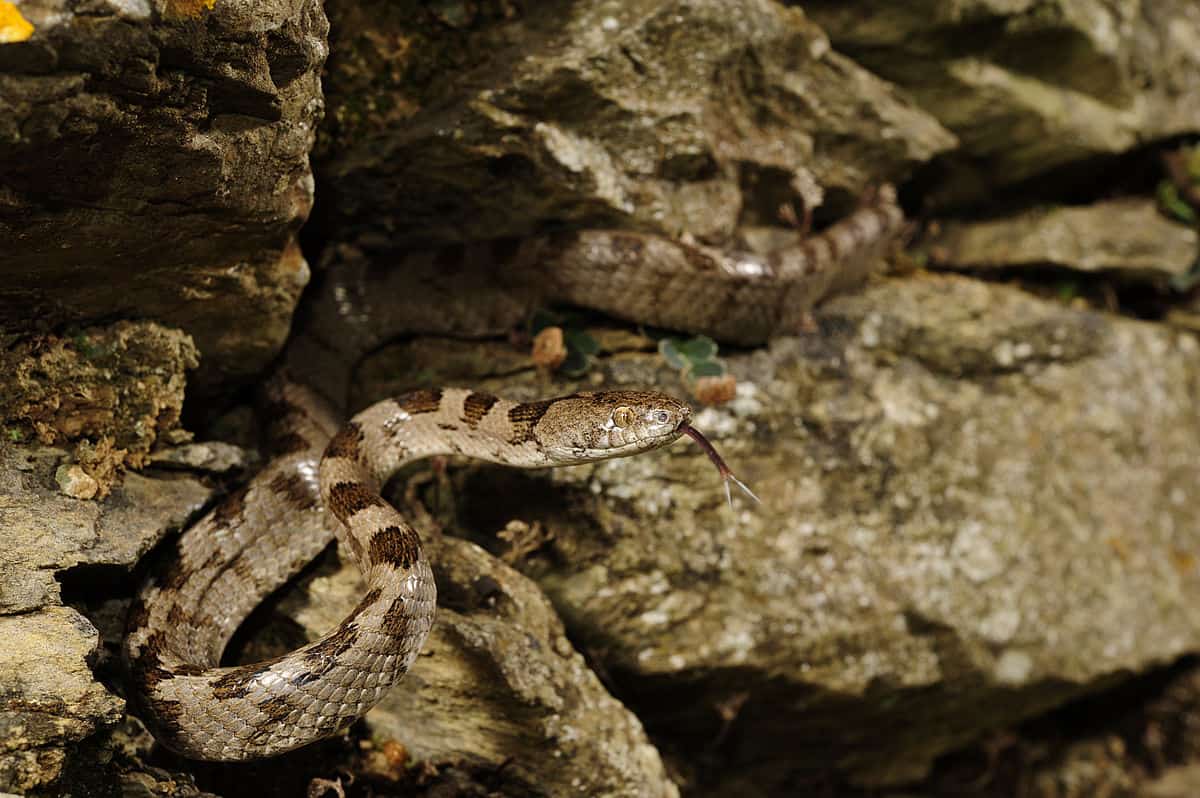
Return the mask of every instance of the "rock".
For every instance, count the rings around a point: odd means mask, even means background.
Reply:
[[[64,494],[73,498],[86,500],[95,497],[99,489],[99,484],[78,465],[60,465],[55,473],[55,480]]]
[[[49,784],[58,777],[71,747],[102,725],[119,721],[124,703],[95,680],[88,664],[98,644],[97,630],[76,610],[64,607],[48,607],[39,611],[15,616],[0,616],[0,638],[6,642],[0,649],[0,790],[20,793]]]
[[[459,473],[450,530],[500,549],[493,536],[517,518],[550,541],[519,563],[552,598],[574,640],[610,675],[622,695],[699,794],[776,794],[830,768],[866,785],[919,780],[935,757],[971,740],[1200,647],[1199,516],[1188,496],[1200,475],[1200,418],[1192,394],[1200,345],[1186,333],[1049,303],[1000,285],[925,275],[880,283],[862,294],[834,300],[817,313],[818,334],[778,341],[767,351],[725,357],[740,387],[729,406],[702,411],[695,421],[763,500],[757,509],[737,498],[730,514],[712,467],[697,449],[678,444],[665,453],[534,476],[478,467]],[[547,384],[534,370],[477,380],[477,387],[520,398],[550,395],[582,386],[678,385],[678,377],[655,356],[632,353],[601,361],[583,382]],[[409,364],[437,383],[436,361]]]
[[[335,39],[326,84],[330,109],[315,162],[329,201],[321,206],[339,241],[350,242],[361,230],[368,245],[385,239],[394,246],[522,235],[546,227],[622,226],[727,241],[738,224],[766,220],[779,226],[779,206],[794,202],[815,208],[828,191],[834,217],[851,208],[868,186],[904,173],[954,144],[954,138],[891,88],[830,48],[826,37],[799,12],[766,0],[587,2],[516,7],[493,2],[465,7],[462,21],[353,3],[331,5]]]
[[[962,147],[946,160],[947,172],[927,199],[936,204],[986,201],[992,191],[1067,164],[1123,153],[1144,143],[1200,130],[1200,9],[1191,0],[1164,0],[1148,3],[1131,0],[1050,0],[1038,3],[997,0],[940,0],[919,4],[897,4],[881,0],[852,4],[820,0],[803,4],[807,13],[827,31],[835,46],[910,93],[920,106],[958,136]]]
[[[1200,765],[1193,764],[1170,769],[1157,779],[1143,787],[1142,795],[1146,798],[1190,798],[1200,793]]]
[[[65,451],[47,447],[22,447],[0,443],[0,522],[6,541],[0,548],[0,614],[24,612],[59,602],[60,585],[56,577],[63,571],[79,565],[133,565],[168,529],[178,527],[207,501],[212,491],[193,479],[162,479],[130,472],[104,503],[84,502],[62,495],[53,477]]]
[[[120,321],[108,326],[85,328],[71,336],[41,335],[28,338],[0,351],[0,372],[7,376],[6,390],[0,393],[0,423],[9,442],[35,438],[44,444],[76,443],[75,458],[80,464],[62,472],[74,488],[88,494],[68,493],[82,499],[106,494],[118,470],[124,466],[140,467],[146,463],[148,450],[162,438],[178,431],[187,371],[197,366],[197,351],[188,334],[153,323]],[[86,479],[96,484],[86,488]]]
[[[1158,210],[1155,201],[1148,199],[1128,199],[1102,202],[1082,207],[1063,207],[1025,211],[1010,217],[976,222],[948,222],[929,240],[930,261],[939,267],[979,269],[1055,266],[1085,272],[1112,272],[1134,279],[1161,284],[1188,274],[1200,258],[1200,238],[1195,229],[1166,219]]]
[[[5,541],[0,548],[0,657],[0,791],[24,792],[53,783],[73,755],[79,755],[78,741],[121,719],[123,703],[96,680],[89,666],[97,653],[97,629],[76,610],[61,606],[62,581],[83,566],[130,566],[170,528],[179,526],[208,500],[211,490],[192,478],[158,478],[132,473],[103,501],[82,501],[62,495],[54,477],[65,452],[59,448],[18,446],[0,441],[0,523]]]
[[[611,696],[569,641],[553,608],[533,583],[467,541],[450,539],[430,543],[440,594],[438,616],[430,638],[412,671],[365,718],[374,739],[401,746],[408,758],[445,780],[461,779],[454,794],[466,794],[466,784],[506,794],[617,796],[678,796],[678,789],[667,777],[660,757],[635,716]],[[364,584],[355,566],[347,562],[287,589],[278,611],[298,622],[311,640],[336,625],[361,599]]]
[[[205,358],[198,382],[209,386],[222,379],[242,379],[262,368],[281,346],[308,269],[294,238],[311,205],[313,186],[307,157],[322,110],[319,75],[326,52],[326,19],[317,0],[279,0],[265,4],[171,2],[163,4],[101,0],[78,7],[55,0],[20,2],[20,13],[34,29],[27,39],[0,47],[0,250],[6,253],[0,272],[0,326],[26,334],[61,324],[132,315],[178,326],[192,335]]]

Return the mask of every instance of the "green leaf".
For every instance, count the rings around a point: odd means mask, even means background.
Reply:
[[[1197,224],[1197,213],[1179,194],[1177,187],[1169,181],[1163,181],[1159,183],[1157,194],[1159,204],[1168,215],[1180,221],[1190,224]]]
[[[599,343],[587,332],[569,329],[564,332],[564,342],[569,350],[575,350],[587,355],[594,355],[598,353],[600,349]]]
[[[695,362],[710,359],[715,356],[718,350],[718,346],[712,339],[702,335],[699,335],[677,345],[680,353],[690,361]]]
[[[717,360],[707,359],[693,363],[690,373],[694,378],[709,377],[717,377],[722,376],[726,373],[726,369],[723,363]]]
[[[678,341],[672,338],[662,338],[658,344],[658,351],[663,358],[672,368],[683,369],[687,364],[687,360],[679,351],[677,347]]]
[[[559,367],[560,372],[569,377],[580,377],[585,375],[589,370],[593,359],[588,355],[576,349],[568,349],[567,357]]]

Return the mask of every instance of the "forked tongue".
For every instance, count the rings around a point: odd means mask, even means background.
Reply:
[[[723,483],[729,505],[732,510],[732,500],[730,482],[734,483],[747,495],[757,503],[761,503],[760,499],[740,480],[736,477],[710,442],[696,429],[688,424],[684,424],[682,428],[683,432],[697,443],[717,468]]]

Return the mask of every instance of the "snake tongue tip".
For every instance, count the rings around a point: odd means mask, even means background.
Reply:
[[[761,504],[761,499],[746,485],[734,475],[731,473],[727,473],[725,482],[727,497],[730,494],[729,481],[734,482],[749,498],[753,499],[756,504]]]

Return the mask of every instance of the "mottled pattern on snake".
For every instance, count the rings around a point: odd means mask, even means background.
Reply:
[[[660,446],[691,430],[686,406],[658,394],[608,393],[521,404],[461,389],[416,391],[369,407],[338,432],[334,414],[308,389],[279,378],[268,385],[268,409],[275,460],[173,543],[131,607],[124,652],[131,677],[130,699],[161,742],[188,757],[233,761],[277,754],[335,733],[373,706],[411,665],[434,621],[435,586],[417,534],[378,493],[388,475],[407,462],[438,454],[459,454],[518,467],[534,468],[623,455]],[[759,343],[771,335],[796,331],[810,308],[830,291],[862,280],[903,221],[891,187],[882,188],[873,203],[799,245],[766,256],[732,253],[640,233],[595,231],[421,254],[382,276],[339,274],[318,299],[307,343],[289,351],[300,364],[345,364],[394,335],[415,331],[486,335],[512,328],[533,307],[559,301],[591,307],[638,322],[702,333],[738,343]],[[283,657],[247,666],[216,668],[228,640],[253,608],[326,547],[334,532],[366,576],[367,591],[353,613],[323,638]],[[330,397],[347,376],[335,367],[331,373],[305,375]],[[724,477],[729,471],[709,448]],[[482,306],[490,315],[473,319]]]
[[[344,257],[321,278],[300,319],[288,352],[289,367],[304,371],[306,380],[337,402],[350,380],[350,370],[362,355],[402,335],[429,334],[469,338],[502,336],[524,324],[533,310],[559,304],[578,305],[637,323],[708,335],[722,342],[757,346],[773,336],[802,332],[813,306],[827,296],[860,283],[893,244],[905,221],[892,186],[884,184],[856,211],[817,234],[766,254],[706,246],[656,235],[618,230],[589,230],[516,240],[504,240],[406,253],[397,257],[385,251]]]
[[[421,390],[372,405],[330,438],[333,425],[316,398],[300,386],[280,379],[272,384],[269,409],[280,457],[179,539],[167,565],[146,583],[131,612],[125,650],[139,711],[162,743],[191,758],[235,760],[274,755],[334,734],[367,711],[411,666],[432,626],[437,590],[417,532],[378,494],[387,477],[409,461],[438,454],[456,454],[526,469],[565,465],[634,454],[670,443],[686,430],[690,412],[686,405],[660,394],[637,392],[579,394],[541,402],[518,403],[462,389]],[[353,612],[325,637],[282,657],[246,666],[215,667],[230,636],[253,607],[328,543],[331,515],[340,541],[363,572],[368,590]]]

